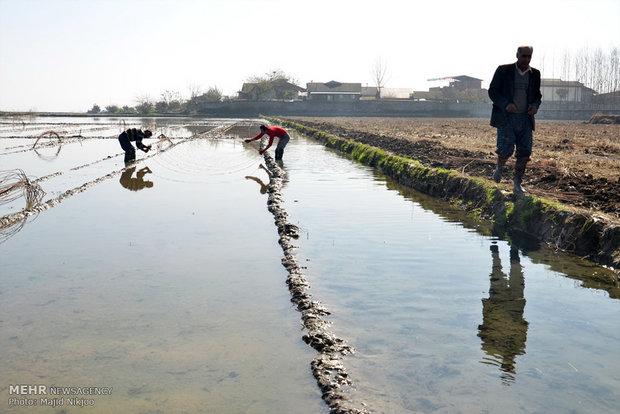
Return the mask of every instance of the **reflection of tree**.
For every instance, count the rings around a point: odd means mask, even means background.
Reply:
[[[528,322],[524,320],[523,314],[526,301],[524,297],[524,278],[518,250],[515,246],[511,246],[510,257],[510,270],[509,277],[503,272],[497,244],[492,246],[492,271],[490,275],[490,281],[489,298],[483,300],[483,323],[479,327],[478,335],[482,340],[482,348],[490,358],[486,358],[481,362],[500,366],[502,380],[505,385],[509,385],[515,379],[515,356],[524,354],[526,341]]]
[[[138,191],[146,187],[150,188],[154,186],[152,181],[144,181],[144,176],[148,173],[153,173],[148,167],[144,167],[136,173],[136,177],[134,179],[132,176],[136,169],[134,165],[133,167],[128,168],[122,173],[119,181],[123,187],[129,190],[134,191]]]

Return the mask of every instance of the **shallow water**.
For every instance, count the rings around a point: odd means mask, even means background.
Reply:
[[[573,276],[603,270],[567,256],[557,255],[538,245],[535,251],[477,232],[454,220],[461,215],[445,204],[387,181],[382,175],[307,141],[298,140],[285,154],[289,181],[284,192],[290,219],[302,228],[298,260],[307,264],[307,277],[314,293],[333,313],[334,330],[358,349],[356,354],[344,361],[356,386],[352,398],[366,401],[374,412],[476,413],[481,412],[610,413],[620,406],[620,365],[616,353],[620,340],[620,303],[605,291],[586,289],[550,267],[570,268]]]
[[[309,368],[315,352],[302,342],[299,315],[290,305],[273,218],[267,210],[265,189],[268,179],[254,145],[245,145],[230,135],[252,136],[255,129],[243,124],[212,139],[182,141],[193,134],[232,124],[236,120],[157,120],[177,145],[137,164],[136,169],[106,180],[38,215],[0,244],[0,303],[2,398],[9,400],[8,384],[113,387],[112,396],[97,396],[90,412],[174,412],[327,413]],[[620,303],[604,290],[582,288],[578,275],[605,270],[547,250],[491,236],[484,223],[472,221],[450,206],[394,184],[375,171],[351,161],[293,133],[282,164],[288,175],[283,192],[290,221],[302,227],[297,253],[314,296],[331,311],[332,330],[358,350],[343,360],[355,387],[349,395],[376,413],[504,413],[609,413],[620,407],[620,365],[618,359]],[[118,120],[83,121],[111,131],[109,135],[65,144],[56,158],[43,159],[30,151],[0,155],[0,170],[21,167],[30,175],[64,174],[40,182],[49,197],[123,167],[120,151],[116,139]],[[0,124],[0,154],[25,142]],[[39,118],[40,130],[29,124],[31,141],[52,125]],[[67,129],[79,130],[71,119],[58,121]],[[13,408],[10,412],[27,412],[29,408]],[[152,118],[135,123],[150,126]]]
[[[249,413],[282,412],[326,413],[308,364],[314,353],[301,341],[299,317],[290,305],[273,219],[267,213],[265,196],[255,182],[244,177],[259,173],[260,156],[233,139],[192,141],[138,164],[137,171],[147,167],[152,171],[142,178],[153,186],[125,186],[117,175],[43,212],[0,246],[2,261],[0,282],[2,371],[2,413],[7,409],[9,384],[38,384],[68,386],[113,387],[112,395],[94,397],[96,403],[88,412],[245,412]],[[122,168],[122,157],[114,158],[110,170]],[[65,407],[70,412],[84,412],[84,408]],[[8,411],[25,412],[30,408],[13,408]],[[229,163],[237,163],[238,168],[231,172]]]

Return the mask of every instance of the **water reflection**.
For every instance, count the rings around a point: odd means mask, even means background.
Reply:
[[[63,143],[59,142],[57,149],[55,153],[51,155],[47,155],[41,152],[40,151],[39,149],[35,148],[34,149],[35,154],[41,159],[45,161],[52,161],[57,158],[62,148],[62,144]]]
[[[5,242],[12,237],[19,233],[25,225],[29,218],[33,221],[36,216],[35,214],[34,218],[26,216],[22,219],[11,224],[5,225],[5,226],[0,224],[0,244]]]
[[[268,189],[268,185],[263,182],[260,178],[253,176],[245,176],[245,179],[248,179],[256,182],[261,186],[260,191],[261,194],[266,194],[266,193]],[[264,170],[267,174],[269,178],[270,178],[272,174],[269,170],[267,170],[263,164],[260,164],[259,169],[260,169]]]
[[[510,246],[510,269],[508,277],[503,271],[498,246],[494,244],[490,247],[492,259],[492,270],[490,276],[489,298],[482,299],[483,307],[483,323],[479,327],[478,335],[482,341],[482,348],[489,357],[483,359],[482,363],[500,366],[502,383],[509,386],[515,379],[516,374],[515,363],[516,356],[525,354],[528,323],[523,317],[526,301],[524,297],[524,277],[517,246]]]
[[[260,178],[252,176],[246,176],[245,178],[256,182],[261,186],[260,191],[261,194],[266,194],[268,188],[266,184],[264,184]]]
[[[151,181],[145,181],[144,176],[148,173],[152,173],[148,166],[146,166],[138,171],[137,170],[136,177],[133,177],[133,175],[136,170],[136,166],[128,168],[122,173],[119,181],[122,186],[127,189],[131,191],[137,191],[141,190],[145,188],[150,188],[155,184]]]

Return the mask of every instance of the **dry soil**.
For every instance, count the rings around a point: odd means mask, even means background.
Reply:
[[[534,134],[533,154],[524,178],[524,187],[532,194],[586,210],[591,214],[604,214],[615,222],[620,222],[620,124],[594,124],[578,121],[558,121],[538,120]],[[495,166],[496,129],[490,126],[488,119],[385,118],[334,118],[284,117],[289,120],[336,135],[390,151],[394,154],[417,160],[429,166],[456,170],[472,176],[490,178]],[[509,160],[502,184],[510,185],[514,161],[514,156]]]

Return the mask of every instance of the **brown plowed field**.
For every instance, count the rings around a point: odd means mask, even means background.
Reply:
[[[603,213],[615,221],[620,221],[620,124],[591,124],[578,121],[554,121],[538,120],[534,134],[533,154],[524,178],[524,187],[533,194],[572,206],[587,209],[592,213]],[[488,119],[387,118],[335,118],[283,117],[289,120],[339,136],[387,150],[397,155],[418,160],[428,166],[452,169],[472,176],[490,178],[495,167],[496,157],[495,153],[496,129],[490,126]],[[514,156],[508,162],[502,183],[510,186]]]

